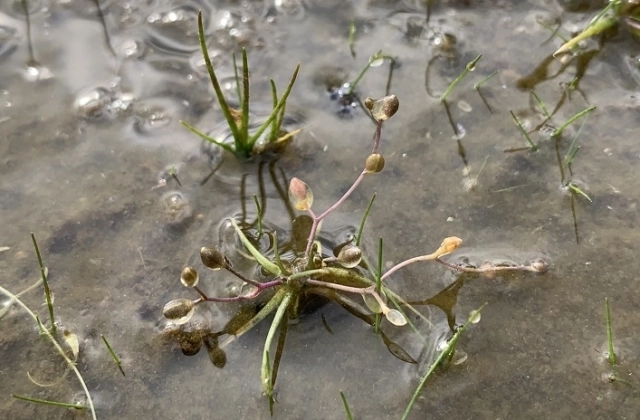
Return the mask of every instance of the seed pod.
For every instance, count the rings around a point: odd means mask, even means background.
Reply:
[[[380,154],[375,153],[368,156],[365,163],[365,173],[377,173],[382,171],[384,167],[385,163],[384,157]]]
[[[222,253],[215,249],[208,247],[202,247],[200,251],[200,256],[202,261],[205,266],[213,270],[217,270],[228,267],[228,261]]]
[[[183,268],[181,275],[181,282],[185,287],[190,288],[197,286],[199,279],[199,275],[195,268],[188,266]]]
[[[452,237],[448,237],[444,239],[440,246],[438,250],[439,256],[445,255],[450,253],[454,251],[461,246],[463,240],[457,237],[453,236]]]
[[[213,365],[217,368],[222,369],[226,365],[227,359],[226,354],[223,350],[216,346],[217,347],[208,347],[207,350],[209,358]]]
[[[387,120],[393,116],[397,111],[399,107],[399,101],[396,95],[390,95],[374,101],[369,109],[374,119],[381,122]]]
[[[370,111],[372,111],[375,101],[373,98],[369,97],[367,97],[364,101],[364,106]]]
[[[395,309],[389,309],[385,314],[385,316],[389,322],[390,322],[394,325],[399,326],[403,326],[407,324],[407,320],[405,318],[402,314],[402,313]]]
[[[308,185],[298,178],[295,177],[291,179],[289,186],[289,201],[293,204],[295,208],[302,211],[310,209],[313,203],[313,194],[312,190],[308,186]]]
[[[163,311],[163,315],[168,319],[173,321],[176,325],[180,325],[188,322],[191,318],[195,310],[195,306],[192,300],[186,299],[176,299],[167,303],[164,307]]]
[[[359,265],[362,259],[362,251],[360,247],[356,246],[344,246],[340,251],[337,257],[337,260],[339,264],[346,268],[351,268],[355,267]]]

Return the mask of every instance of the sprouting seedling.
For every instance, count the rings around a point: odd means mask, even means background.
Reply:
[[[478,61],[482,58],[482,54],[479,54],[476,58],[467,64],[461,73],[457,78],[452,81],[445,91],[440,97],[440,101],[444,101],[454,88],[458,84],[466,77],[469,72],[474,71]]]
[[[44,265],[42,259],[40,251],[34,234],[31,233],[32,240],[37,257],[45,293],[45,297],[49,313],[51,325],[51,333],[54,334],[56,333],[56,327],[53,306],[52,294],[51,293],[48,282],[48,271]]]
[[[517,117],[513,112],[514,111],[510,110],[510,113],[514,122],[529,144],[530,151],[534,151],[534,152],[538,150],[538,147],[535,142],[531,139],[529,135],[522,125],[520,121]]]
[[[208,53],[205,37],[202,15],[202,11],[198,12],[198,31],[201,48],[212,85],[224,116],[231,131],[234,141],[232,145],[215,139],[200,131],[185,121],[180,121],[185,127],[205,140],[210,142],[239,157],[247,158],[259,152],[255,147],[256,143],[267,128],[271,127],[271,140],[273,140],[273,133],[279,133],[284,119],[282,113],[299,72],[300,64],[296,66],[290,81],[282,96],[275,104],[270,115],[255,132],[249,133],[249,104],[250,100],[248,59],[246,49],[242,49],[242,89],[238,88],[238,93],[241,106],[240,110],[231,108],[223,93]],[[236,67],[236,79],[240,78]],[[272,87],[276,86],[272,82]],[[278,123],[273,124],[274,120]]]

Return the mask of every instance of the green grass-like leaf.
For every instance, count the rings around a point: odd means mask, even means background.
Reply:
[[[31,233],[32,240],[37,257],[45,293],[45,297],[50,317],[51,325],[51,333],[55,335],[56,331],[56,327],[53,306],[51,293],[48,282],[48,278],[47,271],[44,265],[38,245],[34,234]]]
[[[525,137],[530,146],[530,149],[534,152],[538,150],[538,146],[533,141],[530,137],[526,130],[524,128],[515,114],[510,109],[510,113],[514,122]]]
[[[40,399],[21,395],[13,394],[9,394],[14,398],[25,401],[46,405],[69,408],[80,409],[85,409],[86,407],[80,404],[67,403],[55,401]]]
[[[241,241],[246,248],[249,252],[256,260],[259,264],[272,274],[276,276],[280,276],[282,274],[278,265],[272,262],[258,251],[248,239],[238,225],[236,221],[232,219],[231,221],[232,225],[236,231]]]
[[[350,408],[345,395],[342,390],[341,392],[340,390],[340,394],[344,407],[347,420],[353,420],[353,416]]]
[[[446,348],[442,350],[437,359],[432,364],[427,372],[422,378],[401,418],[402,420],[406,420],[420,393],[428,380],[439,365],[447,360],[451,356],[460,337],[466,330],[471,323],[472,319],[471,317],[462,327],[458,329],[448,342]],[[486,302],[476,311],[478,314],[483,310],[486,305]]]

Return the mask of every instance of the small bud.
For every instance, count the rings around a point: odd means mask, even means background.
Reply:
[[[163,311],[163,315],[168,319],[173,321],[176,325],[180,325],[188,322],[191,318],[194,312],[195,306],[192,300],[186,299],[176,299],[167,303],[164,307]]]
[[[382,171],[384,167],[385,163],[384,157],[380,154],[375,153],[368,156],[365,163],[365,173],[377,173]]]
[[[399,107],[399,101],[396,95],[390,95],[374,101],[369,109],[374,119],[378,121],[385,121],[392,117],[397,111]]]
[[[293,204],[295,208],[302,211],[310,209],[313,203],[313,195],[312,191],[308,186],[308,185],[298,178],[295,177],[291,179],[289,187],[289,201]]]
[[[202,261],[205,266],[213,270],[217,270],[228,267],[228,261],[222,253],[215,249],[208,247],[202,247],[200,251],[200,256]]]
[[[452,237],[448,237],[444,239],[439,248],[437,252],[439,257],[450,253],[454,251],[461,246],[462,242],[460,238],[454,236]]]
[[[185,287],[190,288],[197,286],[199,279],[199,274],[193,267],[185,266],[182,271],[180,280]]]
[[[337,258],[339,264],[346,268],[351,268],[355,267],[361,263],[362,257],[362,251],[360,247],[354,246],[344,246],[340,251]]]
[[[530,270],[538,274],[542,274],[546,273],[549,269],[549,264],[544,260],[540,258],[539,258],[532,260],[530,263]]]

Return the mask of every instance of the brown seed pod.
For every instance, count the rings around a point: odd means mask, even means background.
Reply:
[[[352,268],[357,266],[361,262],[362,258],[362,251],[360,247],[354,246],[348,246],[341,249],[338,255],[337,260],[339,264],[346,268]]]
[[[190,319],[193,314],[195,306],[192,300],[182,298],[184,299],[176,299],[169,302],[164,306],[163,311],[163,315],[168,319],[173,321],[177,324],[181,324],[185,323]]]
[[[209,247],[202,247],[200,251],[200,256],[202,261],[205,266],[213,270],[217,270],[228,267],[228,264],[227,260],[223,254],[217,250]]]
[[[192,288],[197,286],[199,279],[199,275],[195,268],[188,266],[183,268],[181,275],[181,282],[185,287]]]
[[[385,163],[384,157],[380,154],[375,153],[368,156],[365,163],[365,173],[377,173],[382,171],[384,167]]]

